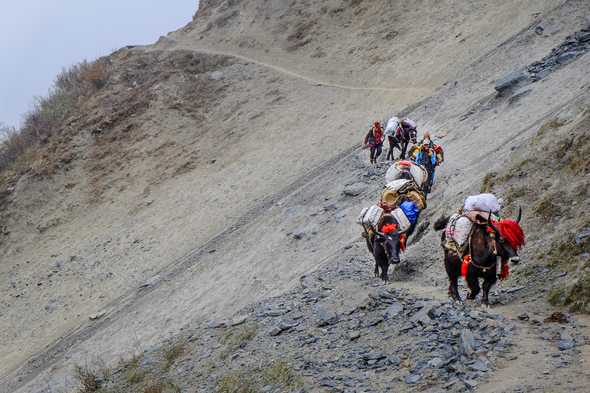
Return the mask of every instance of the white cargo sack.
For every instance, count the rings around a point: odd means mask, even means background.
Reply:
[[[390,213],[398,223],[400,232],[405,232],[410,229],[411,224],[405,214],[400,208],[396,208]]]
[[[420,187],[426,182],[428,175],[426,169],[421,166],[411,162],[410,168],[409,166],[410,173],[415,183]],[[399,162],[394,162],[386,172],[385,176],[385,180],[386,184],[387,184],[399,179],[403,171],[402,170]]]
[[[412,180],[402,179],[398,179],[387,183],[385,187],[389,190],[396,192],[405,185],[411,181]]]
[[[493,194],[485,193],[467,197],[465,201],[463,210],[466,211],[498,212],[501,207],[496,197]]]
[[[428,177],[428,173],[426,169],[425,168],[421,166],[416,164],[411,164],[413,165],[409,168],[416,184],[421,188],[426,182]]]
[[[396,117],[394,116],[388,120],[384,133],[388,136],[395,136],[396,130],[398,129],[400,120]]]
[[[453,214],[450,218],[446,228],[445,229],[445,236],[449,239],[453,240],[461,247],[465,244],[467,240],[473,224],[472,223],[469,218],[458,214]]]
[[[382,217],[384,213],[384,209],[376,205],[375,205],[362,209],[361,213],[357,219],[357,223],[364,226],[369,226],[377,229],[381,221]]]

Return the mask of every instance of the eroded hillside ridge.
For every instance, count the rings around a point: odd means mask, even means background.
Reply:
[[[224,1],[202,1],[193,22],[169,37],[180,46],[190,40],[191,46],[225,48],[237,54],[249,54],[277,65],[289,65],[291,69],[322,76],[333,82],[348,81],[360,85],[399,87],[429,86],[434,88],[447,81],[459,77],[464,67],[484,57],[520,32],[536,26],[541,16],[569,6],[580,7],[580,1],[526,1],[516,10],[510,0],[485,4],[462,1],[451,1],[433,7],[429,2],[408,3],[403,1],[331,0],[322,2],[277,0],[240,2]]]

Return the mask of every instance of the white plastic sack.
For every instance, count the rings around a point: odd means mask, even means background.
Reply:
[[[377,229],[380,222],[385,211],[381,207],[374,205],[367,208],[363,208],[356,222],[361,225],[367,225]]]
[[[394,116],[388,120],[385,130],[385,135],[392,136],[394,136],[396,131],[399,126],[399,122],[400,122],[399,118],[398,118]]]
[[[389,190],[396,192],[402,187],[406,184],[412,180],[404,179],[397,179],[399,180],[394,180],[392,181],[387,183],[385,187]]]
[[[416,184],[420,187],[426,182],[428,175],[426,169],[421,166],[411,162],[410,169],[410,173],[412,177]],[[396,180],[398,180],[402,172],[400,168],[399,162],[395,162],[390,166],[386,172],[385,177],[386,185]]]
[[[404,213],[400,208],[395,208],[391,213],[391,214],[395,219],[399,225],[399,229],[401,232],[405,232],[410,228],[411,224],[410,222]]]
[[[472,223],[467,217],[461,216],[458,214],[454,214],[449,220],[449,222],[445,230],[445,234],[447,238],[453,239],[459,246],[463,246],[467,240],[472,227]]]
[[[419,187],[422,187],[426,182],[428,177],[428,173],[424,167],[413,163],[412,164],[411,168],[410,166],[410,171],[415,182]]]
[[[464,211],[473,211],[494,212],[498,212],[501,207],[496,197],[493,194],[485,193],[467,197],[464,204]]]

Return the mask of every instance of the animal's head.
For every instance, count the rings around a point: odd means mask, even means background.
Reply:
[[[417,142],[417,131],[415,128],[411,128],[408,132],[409,132],[409,137],[410,141],[412,144],[416,144]]]
[[[411,173],[410,169],[403,168],[405,169],[401,169],[398,175],[398,179],[414,180],[414,179]]]
[[[383,245],[389,264],[396,264],[400,262],[399,252],[400,242],[400,235],[397,224],[393,223],[387,223],[381,228],[381,232],[377,233],[377,241]]]
[[[520,225],[520,221],[522,217],[522,210],[519,208],[518,218],[515,220],[506,219],[498,221],[492,221],[490,215],[487,220],[487,232],[489,237],[493,239],[493,242],[490,242],[495,251],[503,260],[507,260],[515,263],[519,263],[518,251],[525,243],[525,235]]]

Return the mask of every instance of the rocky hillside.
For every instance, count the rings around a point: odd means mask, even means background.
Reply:
[[[106,391],[144,391],[160,383],[161,390],[230,391],[237,385],[256,391],[324,391],[445,390],[518,391],[583,390],[590,380],[582,362],[588,358],[586,316],[577,315],[549,318],[554,311],[588,312],[588,153],[590,5],[583,1],[532,1],[479,4],[456,0],[439,4],[345,0],[318,1],[203,1],[192,23],[146,47],[126,47],[104,58],[110,73],[104,86],[77,104],[79,109],[17,166],[2,173],[0,267],[2,361],[0,365],[1,392],[77,391],[76,364],[79,378],[109,370],[96,381]],[[360,208],[375,201],[388,163],[370,169],[358,145],[369,122],[401,111],[418,120],[420,131],[430,130],[444,146],[447,160],[440,171],[419,231],[392,283],[384,285],[372,277],[372,265],[354,222]],[[446,304],[446,282],[437,235],[428,226],[429,220],[456,209],[467,194],[490,189],[505,199],[508,213],[523,205],[528,242],[523,263],[493,294],[494,307],[489,311]]]

